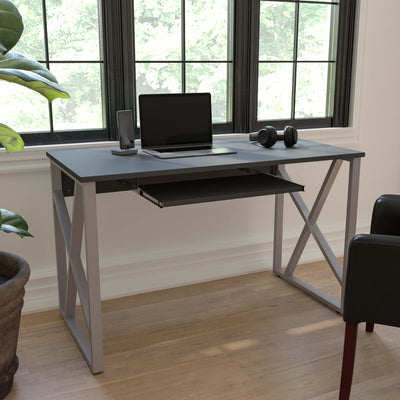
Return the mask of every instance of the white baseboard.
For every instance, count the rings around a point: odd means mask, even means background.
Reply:
[[[272,259],[273,245],[272,241],[266,242],[259,237],[237,242],[227,242],[215,243],[211,246],[194,247],[147,253],[126,254],[120,257],[104,258],[100,259],[101,271],[101,291],[103,300],[152,291],[258,272],[272,269]],[[33,272],[26,288],[25,302],[23,312],[28,313],[58,308],[58,296],[56,272],[55,265]],[[343,230],[333,230],[324,234],[336,257],[343,257],[343,242],[344,234]],[[323,256],[315,242],[309,241],[299,263],[306,263],[322,260]],[[286,264],[297,241],[297,236],[283,239],[283,264]]]

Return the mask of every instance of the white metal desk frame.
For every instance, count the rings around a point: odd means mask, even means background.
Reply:
[[[93,373],[99,373],[104,371],[99,262],[96,197],[96,182],[79,182],[75,179],[75,191],[72,214],[70,219],[62,190],[61,169],[55,163],[51,162],[53,205],[60,312]],[[286,268],[282,269],[283,206],[284,194],[275,195],[274,243],[273,256],[273,272],[282,278],[303,290],[320,301],[340,312],[343,301],[343,289],[340,303],[293,275],[296,267],[310,234],[314,237],[340,285],[345,281],[347,261],[347,251],[350,239],[355,236],[360,168],[360,157],[348,159],[349,165],[349,174],[344,249],[344,264],[342,268],[319,228],[316,222],[343,161],[342,159],[337,159],[332,162],[310,212],[299,193],[289,193],[304,221],[305,225]],[[86,326],[83,327],[75,317],[77,293],[80,300]],[[85,236],[86,260],[87,271],[85,275],[81,255],[83,232]],[[283,164],[279,165],[277,175],[287,180],[291,180]]]

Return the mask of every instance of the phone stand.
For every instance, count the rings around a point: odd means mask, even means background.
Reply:
[[[120,110],[116,112],[117,121],[117,125],[119,137],[120,149],[111,150],[112,155],[116,155],[123,156],[136,154],[139,150],[135,149],[134,150],[135,144],[133,120],[132,110]]]
[[[114,155],[124,156],[129,155],[137,154],[138,150],[136,149],[114,149],[116,150],[111,150],[111,153]]]

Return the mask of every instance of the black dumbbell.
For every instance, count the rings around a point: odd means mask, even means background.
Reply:
[[[271,126],[265,126],[257,132],[249,134],[250,141],[256,141],[266,148],[273,146],[278,140],[283,140],[286,147],[292,147],[297,143],[298,137],[297,129],[292,126],[285,126],[283,135],[278,134],[275,128]]]

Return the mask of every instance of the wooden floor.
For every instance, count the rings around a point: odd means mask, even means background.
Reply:
[[[340,376],[344,326],[341,316],[275,276],[270,271],[207,283],[107,301],[103,305],[105,372],[97,375],[92,375],[57,312],[53,311],[27,315],[22,318],[18,353],[20,364],[12,391],[6,400],[109,400],[113,399],[168,400],[322,400],[337,399]],[[374,334],[366,334],[360,326],[359,332],[352,400],[400,399],[400,329],[377,326]],[[332,275],[321,262],[302,267],[302,275],[313,279],[316,285],[338,294],[338,288]]]

